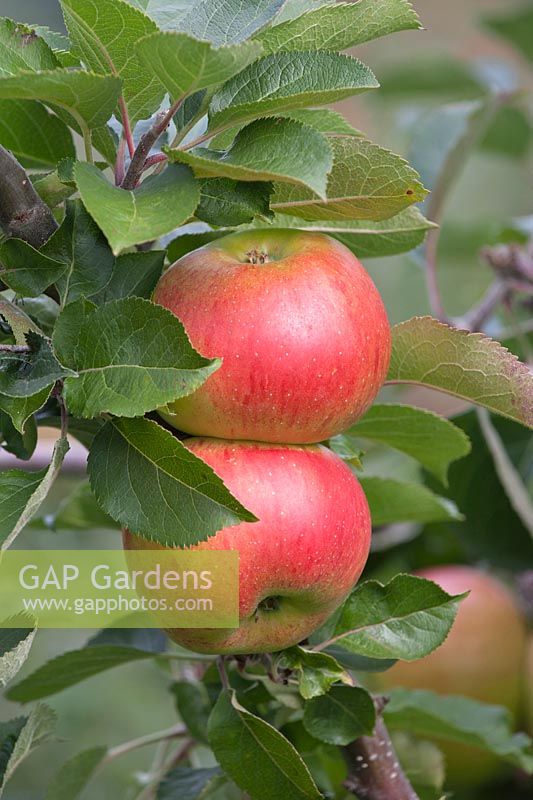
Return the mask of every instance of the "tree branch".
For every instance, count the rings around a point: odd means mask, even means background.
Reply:
[[[7,235],[22,239],[38,250],[50,237],[58,227],[52,212],[39,196],[35,190],[25,170],[7,149],[0,146],[0,226]]]
[[[157,140],[169,125],[173,117],[183,102],[183,98],[173,104],[168,110],[157,114],[154,123],[146,133],[141,138],[133,155],[125,177],[122,183],[122,189],[133,190],[137,185],[144,169],[150,152]]]
[[[385,704],[384,698],[377,698],[378,715],[374,735],[362,737],[341,749],[349,768],[349,775],[344,784],[345,788],[357,796],[361,800],[420,800],[412,787],[400,764],[381,714]]]

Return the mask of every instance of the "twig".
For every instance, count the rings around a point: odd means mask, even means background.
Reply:
[[[494,426],[486,409],[477,409],[478,418],[484,438],[493,460],[494,465],[500,481],[513,508],[532,537],[533,537],[533,506],[530,500],[529,495],[520,475],[513,464],[497,431]]]
[[[124,99],[121,95],[119,99],[119,106],[121,114],[124,136],[127,144],[130,157],[133,157],[135,150],[135,146],[127,107]]]
[[[428,297],[433,316],[442,322],[449,323],[450,321],[445,311],[438,282],[437,270],[438,260],[438,252],[441,228],[437,227],[429,232],[426,242],[425,259],[426,267],[425,272]]]
[[[0,344],[0,352],[12,353],[16,354],[17,353],[27,353],[31,351],[31,348],[27,345],[18,345],[4,344]]]
[[[418,796],[411,785],[400,764],[388,732],[378,709],[378,716],[373,736],[365,736],[342,748],[344,756],[349,768],[349,774],[344,783],[345,788],[357,796],[361,800],[419,800]]]
[[[400,765],[383,719],[378,719],[373,737],[362,737],[344,748],[344,754],[350,770],[350,774],[344,783],[345,788],[356,795],[361,800],[418,800],[418,796],[411,785]]]
[[[122,135],[120,139],[117,151],[114,174],[115,176],[115,185],[120,186],[124,180],[125,172],[125,155],[126,141],[124,136]]]
[[[440,225],[446,200],[450,187],[463,170],[472,147],[483,134],[499,109],[510,101],[513,96],[505,91],[494,95],[485,108],[483,113],[472,120],[465,134],[448,156],[444,167],[427,203],[427,217],[440,226],[429,232],[426,244],[425,255],[426,277],[428,296],[432,313],[436,317],[441,321],[450,324],[450,320],[445,310],[438,282],[437,270],[438,266],[438,253],[441,231]]]
[[[7,149],[0,145],[0,226],[7,235],[22,239],[37,249],[43,245],[57,229],[58,225],[51,211],[36,192],[27,174],[23,168]]]
[[[181,724],[168,729],[149,734],[129,741],[110,749],[102,762],[102,766],[137,749],[164,741],[177,738],[186,735],[187,729]]]
[[[133,190],[137,185],[145,167],[145,163],[153,146],[161,135],[169,125],[174,115],[182,104],[183,98],[177,101],[165,112],[161,112],[157,115],[153,125],[142,137],[132,156],[132,159],[122,184],[122,189]]]
[[[230,685],[225,665],[225,660],[223,655],[217,657],[216,662],[217,667],[220,677],[222,685],[224,690],[230,689]]]
[[[158,786],[168,772],[184,760],[188,755],[190,751],[196,744],[195,740],[191,739],[187,739],[175,754],[172,755],[166,762],[162,764],[158,770],[153,770],[154,776],[144,788],[136,797],[135,800],[152,800],[155,796]]]
[[[496,279],[487,290],[485,294],[478,303],[474,306],[461,318],[454,320],[454,324],[458,327],[474,332],[480,331],[487,320],[498,306],[505,300],[509,293],[509,287],[501,279]]]

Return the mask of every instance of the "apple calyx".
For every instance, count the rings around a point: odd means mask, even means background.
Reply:
[[[262,265],[268,262],[269,258],[268,254],[264,251],[260,251],[256,249],[253,249],[246,253],[246,256],[250,264],[256,265],[258,264]]]
[[[281,603],[282,598],[280,596],[276,596],[272,595],[274,596],[269,596],[260,601],[258,605],[255,613],[256,615],[262,612],[268,613],[279,610]]]

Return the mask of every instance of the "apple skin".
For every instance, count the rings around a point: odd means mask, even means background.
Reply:
[[[236,629],[175,629],[167,631],[172,639],[182,646],[199,653],[222,654],[245,654],[278,651],[302,641],[324,622],[346,597],[360,576],[368,556],[371,532],[370,512],[362,488],[353,473],[340,458],[323,446],[296,446],[204,439],[189,439],[184,442],[187,448],[210,465],[231,491],[260,521],[225,528],[207,540],[192,547],[199,550],[238,550],[240,555],[240,627]],[[123,535],[125,549],[141,549],[162,547],[133,536],[127,529]],[[268,598],[279,598],[279,607],[272,611],[259,604]]]
[[[526,728],[530,736],[533,736],[533,634],[530,634],[528,639],[525,666],[525,696]]]
[[[153,300],[171,310],[183,323],[194,347],[205,357],[221,357],[224,363],[195,393],[172,403],[159,413],[173,427],[193,435],[286,443],[312,443],[322,441],[347,428],[368,409],[385,380],[390,359],[391,343],[390,327],[381,297],[367,272],[347,247],[324,234],[287,230],[251,230],[226,236],[182,257],[164,273],[154,291]],[[250,263],[264,254],[269,254],[267,263]]]
[[[526,627],[517,603],[508,589],[498,580],[479,570],[465,566],[449,565],[420,570],[417,574],[440,585],[446,592],[456,595],[470,590],[470,595],[461,602],[455,623],[445,642],[433,653],[416,662],[400,662],[379,677],[379,688],[385,690],[400,686],[411,689],[427,689],[442,694],[461,695],[487,703],[507,707],[515,721],[519,712],[522,692],[522,674],[526,644]],[[479,786],[491,780],[505,769],[503,762],[477,749],[449,742],[438,741],[439,746],[446,756],[447,778],[452,786]]]

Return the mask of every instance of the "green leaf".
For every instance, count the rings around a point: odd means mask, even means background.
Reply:
[[[65,270],[64,264],[47,256],[44,251],[37,250],[26,242],[19,239],[11,238],[0,244],[0,277],[3,282],[18,294],[30,297],[37,297],[59,278]]]
[[[79,199],[66,202],[65,216],[61,225],[40,251],[62,265],[62,273],[55,279],[63,306],[82,297],[91,298],[103,290],[110,280],[113,273],[115,259],[104,236]]]
[[[261,55],[262,49],[259,43],[249,42],[216,48],[207,41],[200,41],[182,33],[158,32],[141,40],[136,46],[138,57],[144,68],[157,77],[158,81],[162,83],[172,99],[176,100],[205,88],[223,83],[242,70]]]
[[[246,40],[269,23],[276,15],[283,5],[284,0],[226,0],[222,3],[218,0],[193,0],[192,3],[183,4],[187,10],[184,14],[178,17],[175,24],[182,31],[198,39],[209,41],[217,46],[234,44]]]
[[[379,86],[371,70],[355,58],[335,53],[295,53],[275,54],[259,59],[226,83],[212,98],[209,111],[210,127],[213,130],[244,121],[293,109],[298,109],[313,105],[325,105]]]
[[[393,523],[411,521],[425,523],[463,520],[463,517],[453,502],[448,499],[434,493],[424,485],[386,478],[361,476],[360,481],[368,501],[374,526],[385,525]]]
[[[184,223],[192,216],[199,202],[199,185],[185,166],[169,165],[162,174],[147,178],[136,191],[128,191],[112,186],[95,166],[84,163],[77,163],[75,169],[76,182],[84,205],[106,236],[114,253],[118,254],[122,249],[151,240],[170,232]]]
[[[211,704],[207,690],[204,684],[200,682],[178,681],[172,685],[171,690],[176,702],[177,709],[181,719],[186,726],[191,735],[197,740],[207,745],[207,728],[209,716],[211,712]]]
[[[467,99],[478,98],[485,94],[486,89],[475,75],[471,65],[458,59],[444,56],[428,56],[391,64],[380,70],[381,91],[375,95],[378,100],[390,103],[392,101],[404,102],[408,98],[431,98],[432,102],[450,99]]]
[[[311,220],[383,220],[398,214],[404,209],[424,199],[427,193],[419,180],[419,176],[404,159],[366,140],[357,138],[332,138],[331,143],[334,155],[334,165],[328,180],[327,197],[323,200],[307,190],[294,186],[276,185],[270,208],[276,211]]]
[[[292,119],[308,125],[325,134],[331,136],[354,136],[361,137],[364,135],[360,131],[356,129],[338,112],[328,108],[304,108],[285,112],[279,112],[279,116]]]
[[[228,231],[223,230],[208,230],[203,233],[181,234],[171,241],[167,249],[167,255],[168,259],[171,264],[182,256],[219,238],[226,235]]]
[[[446,775],[446,761],[444,755],[436,745],[426,740],[420,740],[408,733],[396,731],[393,740],[394,748],[405,773],[420,800],[446,800],[447,795],[443,788]]]
[[[340,682],[353,686],[353,680],[347,671],[329,654],[316,652],[298,647],[293,647],[281,652],[274,665],[277,671],[289,670],[297,673],[299,693],[306,700],[325,694],[336,683]]]
[[[321,796],[304,762],[292,744],[278,731],[265,721],[243,709],[238,703],[234,694],[223,689],[210,717],[208,729],[209,740],[216,758],[224,770],[240,788],[256,800],[279,800],[282,796],[294,800],[320,800]]]
[[[391,692],[391,700],[384,712],[386,723],[391,729],[405,729],[414,734],[426,738],[446,739],[464,745],[471,745],[492,753],[529,772],[533,769],[533,757],[530,750],[531,740],[525,733],[513,733],[511,716],[507,709],[497,706],[487,705],[468,698],[450,695],[442,696],[426,690],[410,690],[398,689]]]
[[[7,470],[0,473],[0,549],[4,550],[11,546],[18,535],[29,522],[38,510],[46,497],[58,474],[64,458],[70,447],[66,438],[61,437],[55,444],[51,462],[49,466],[37,472],[28,472],[17,469]]]
[[[35,634],[35,629],[32,627],[26,628],[3,628],[0,632],[0,686],[5,687],[13,678],[18,672],[27,659],[29,655]]]
[[[221,775],[220,767],[202,768],[176,767],[168,773],[160,784],[157,791],[156,800],[197,800],[204,797],[204,793],[215,779]]]
[[[284,112],[276,112],[275,117],[288,118],[309,126],[328,136],[363,136],[361,132],[352,127],[350,123],[339,113],[331,109],[325,108],[312,109],[305,108]],[[216,135],[209,142],[209,147],[216,150],[226,149],[231,145],[239,131],[244,127],[244,123],[227,129]]]
[[[328,693],[307,701],[304,708],[303,723],[306,730],[315,738],[333,745],[346,745],[362,736],[371,735],[376,721],[374,703],[371,697],[365,689],[359,687],[333,686]]]
[[[77,800],[101,763],[107,752],[107,748],[101,746],[86,750],[76,755],[63,764],[52,780],[48,787],[45,800]]]
[[[356,3],[343,3],[327,5],[308,11],[300,16],[270,28],[259,34],[258,38],[267,54],[283,51],[316,51],[323,50],[334,51],[343,50],[402,30],[417,29],[421,27],[417,14],[407,0],[360,0]]]
[[[529,153],[533,140],[533,128],[527,112],[520,108],[509,106],[497,110],[492,122],[480,143],[481,148],[492,153],[501,154],[516,159],[525,158]]]
[[[434,583],[412,575],[398,574],[386,586],[376,581],[368,581],[356,587],[344,604],[329,644],[334,642],[345,649],[370,658],[397,659],[411,661],[424,657],[440,646],[449,633],[457,612],[459,597],[452,597]]]
[[[106,645],[116,645],[132,647],[156,655],[165,652],[167,649],[169,641],[165,633],[161,629],[147,628],[104,628],[88,640],[86,646],[91,647]]]
[[[27,314],[17,305],[11,302],[0,294],[0,314],[6,321],[10,327],[14,338],[17,345],[27,345],[26,336],[30,330],[38,334],[43,333]]]
[[[61,0],[65,22],[74,46],[73,51],[87,66],[97,74],[119,76],[122,82],[122,90],[132,124],[141,119],[145,119],[158,109],[163,99],[164,91],[160,81],[145,69],[145,65],[137,58],[136,45],[142,38],[157,31],[157,27],[151,19],[122,0]]]
[[[107,125],[102,125],[91,130],[91,139],[93,147],[104,157],[110,167],[114,167],[116,160],[118,138],[114,131]]]
[[[91,418],[105,412],[124,417],[136,417],[194,392],[220,365],[220,361],[205,359],[193,349],[181,322],[169,310],[140,298],[130,297],[107,303],[99,308],[81,309],[86,301],[81,300],[71,304],[60,314],[55,328],[53,340],[58,357],[76,373],[76,378],[65,377],[64,394],[69,409],[76,417]]]
[[[100,509],[92,492],[88,481],[82,481],[73,491],[64,497],[54,513],[45,517],[44,522],[47,527],[55,531],[66,530],[89,530],[108,529],[115,530],[120,526]]]
[[[250,222],[256,217],[263,219],[270,217],[269,201],[272,188],[271,183],[261,182],[244,182],[227,179],[214,178],[202,181],[200,191],[200,203],[195,213],[196,217],[210,224],[221,226],[236,226]]]
[[[11,151],[26,168],[40,168],[55,167],[58,161],[66,157],[74,157],[75,151],[72,136],[66,125],[57,117],[49,113],[40,103],[30,100],[0,100],[0,144]]]
[[[52,387],[50,385],[34,395],[27,397],[13,398],[0,394],[0,409],[10,417],[16,430],[22,434],[25,432],[25,426],[28,419],[45,404],[48,398]]]
[[[454,552],[461,552],[470,563],[483,562],[492,567],[513,572],[533,568],[533,554],[531,544],[531,535],[511,504],[495,468],[493,456],[487,446],[484,434],[480,427],[478,414],[473,410],[453,419],[466,433],[472,441],[472,452],[468,457],[452,465],[449,477],[449,489],[447,493],[460,507],[466,518],[465,523],[447,526],[451,539],[450,546]],[[520,425],[505,418],[493,416],[491,421],[514,464],[531,488],[533,475],[530,468],[532,440],[530,431]],[[505,536],[500,535],[505,530]]]
[[[300,16],[308,11],[324,6],[335,4],[336,0],[286,0],[282,8],[274,20],[273,25],[278,25],[286,21]]]
[[[256,518],[234,499],[210,467],[187,450],[175,436],[148,419],[116,419],[107,423],[96,436],[89,457],[88,466],[91,485],[100,506],[114,519],[136,534],[168,546],[188,546],[204,540],[222,528],[236,524],[242,520],[252,522]]]
[[[41,37],[52,50],[55,53],[67,54],[70,49],[70,42],[68,37],[43,25],[31,25],[32,30],[34,30],[37,35]]]
[[[110,76],[102,76],[79,70],[58,69],[36,73],[23,72],[11,77],[0,77],[0,99],[40,100],[52,106],[56,106],[68,112],[78,126],[93,128],[103,125],[112,116],[120,91],[120,79]]]
[[[143,660],[153,657],[153,653],[129,647],[103,645],[96,647],[87,647],[77,650],[66,652],[46,663],[21,681],[8,690],[9,699],[15,702],[26,703],[52,695],[109,669],[128,663]]]
[[[458,157],[465,149],[470,150],[487,124],[486,109],[481,101],[448,104],[430,111],[418,121],[409,152],[409,160],[418,171],[424,184],[432,191],[439,187],[439,194],[448,190],[457,174]]]
[[[26,336],[30,351],[26,353],[0,353],[0,393],[15,398],[32,396],[51,386],[56,381],[66,376],[74,374],[71,370],[61,365],[54,355],[49,340],[38,334],[30,332]]]
[[[236,180],[253,181],[284,181],[310,187],[322,197],[326,191],[327,177],[332,167],[332,158],[330,145],[324,136],[314,129],[289,119],[261,119],[241,129],[228,151],[218,151],[207,148],[196,148],[192,150],[167,150],[169,158],[189,164],[199,176],[216,177],[220,176]]]
[[[43,201],[52,209],[60,205],[76,191],[76,187],[63,182],[61,179],[57,169],[43,176],[40,176],[33,180],[33,184],[35,189]],[[66,160],[70,162],[71,158]],[[64,160],[60,164],[65,162]]]
[[[416,317],[393,327],[393,344],[391,362],[387,381],[395,383],[414,383],[434,388],[485,407],[494,412],[515,420],[528,427],[533,427],[533,377],[526,366],[497,342],[479,333],[472,333],[452,328],[429,317]]]
[[[24,432],[18,431],[14,426],[10,416],[2,408],[2,401],[5,396],[0,396],[0,437],[3,449],[21,459],[26,460],[30,459],[33,454],[37,443],[37,427],[33,417],[30,423],[25,426]],[[5,398],[9,401],[12,398]]]
[[[487,28],[510,43],[530,61],[533,61],[533,10],[528,4],[521,7],[509,9],[506,14],[502,15],[486,17],[484,21]]]
[[[5,758],[0,763],[0,795],[15,771],[36,747],[50,740],[56,726],[56,714],[52,709],[43,704],[37,704],[31,711],[28,717],[1,724],[0,731],[0,751]]]
[[[403,405],[388,404],[386,405],[375,405],[354,425],[344,435],[364,438],[380,442],[409,455],[419,461],[426,469],[434,474],[446,486],[449,464],[467,455],[471,448],[468,438],[463,431],[448,420],[426,410]]]
[[[39,326],[40,330],[47,336],[52,333],[60,309],[57,302],[47,295],[42,295],[36,298],[31,298],[25,297],[18,300],[19,307],[23,309],[35,324]]]
[[[365,259],[376,257],[381,258],[411,251],[423,243],[427,234],[435,225],[424,217],[415,205],[386,220],[375,222],[370,220],[364,221],[349,220],[337,221],[320,220],[309,222],[298,217],[291,217],[284,214],[276,214],[273,224],[277,227],[294,227],[328,234],[348,247],[358,258]]]
[[[0,18],[0,76],[13,75],[22,71],[53,70],[59,65],[52,51],[45,41],[26,25],[7,18]]]
[[[99,304],[132,296],[149,299],[163,270],[165,251],[161,250],[152,250],[145,252],[139,252],[125,253],[116,257],[112,273],[106,285],[96,293],[89,297],[94,303]]]

